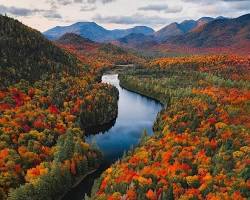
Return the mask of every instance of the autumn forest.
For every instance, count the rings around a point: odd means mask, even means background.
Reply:
[[[77,199],[95,200],[248,200],[250,196],[250,50],[250,14],[233,19],[210,19],[186,33],[174,35],[163,41],[163,31],[156,34],[145,28],[139,27],[136,31],[145,33],[138,33],[129,28],[128,35],[118,31],[104,35],[96,34],[97,39],[84,36],[78,31],[74,32],[76,25],[67,33],[67,27],[58,27],[43,34],[6,15],[0,15],[0,200],[74,200],[73,196],[68,198],[76,189],[80,192]],[[129,118],[130,108],[147,115],[148,104],[160,108],[149,127],[140,128],[134,132],[122,124],[118,129],[113,129],[120,123],[124,113]],[[134,144],[127,142],[124,136],[113,143],[128,143],[122,154],[108,160],[108,156],[103,149],[107,148],[118,152],[115,146],[105,146],[102,140],[114,140],[121,132],[132,134]],[[102,77],[106,74],[116,75],[120,83],[105,82]],[[145,110],[136,110],[137,103],[146,102]],[[124,91],[133,101],[128,104],[123,98]],[[228,35],[218,33],[224,27],[229,31]],[[140,122],[135,120],[127,122],[128,127]],[[83,30],[87,29],[85,24],[78,24]],[[223,36],[227,42],[217,39]],[[80,184],[86,184],[90,189],[85,188]],[[111,129],[120,131],[109,133]],[[91,183],[87,183],[87,178],[91,178]],[[87,26],[96,26],[94,23]]]

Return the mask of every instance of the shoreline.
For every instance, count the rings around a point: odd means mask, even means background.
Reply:
[[[120,85],[122,89],[125,89],[129,91],[145,97],[150,99],[156,102],[161,104],[163,108],[165,105],[165,104],[158,99],[152,96],[145,94],[144,93],[137,90],[135,90],[131,89],[120,82]]]
[[[88,176],[96,172],[99,168],[95,169],[94,169],[87,173],[87,174],[79,176],[79,178],[77,178],[76,182],[72,185],[70,189],[62,194],[61,196],[57,198],[57,200],[61,200],[65,197],[67,193],[71,191],[71,190],[75,188]]]
[[[119,84],[121,88],[133,93],[134,93],[153,101],[156,103],[160,104],[162,107],[163,110],[164,106],[164,105],[160,100],[148,95],[144,94],[141,92],[134,90],[131,89],[122,84],[121,83],[120,79],[118,74]],[[82,177],[77,180],[71,188],[71,190],[75,188],[80,185],[82,181],[90,175],[93,174],[99,170],[99,168],[94,170],[93,170],[88,173]],[[101,128],[107,125],[114,124],[109,128],[108,129],[112,128],[112,127],[115,123],[118,115],[118,111],[117,114],[114,119],[110,120],[109,122],[98,126],[98,128]],[[65,192],[61,198],[57,200],[63,200],[63,199],[67,194],[70,190],[66,192]],[[85,136],[89,135],[96,134],[96,133],[89,133],[89,131],[86,131],[86,135]],[[102,129],[97,132],[99,133],[105,131]],[[94,127],[87,127],[89,128],[84,128],[87,129],[91,129]],[[155,117],[154,124],[156,120],[156,118]],[[158,114],[161,112],[160,110]],[[110,167],[112,165],[111,163]],[[119,100],[119,95],[118,98]]]

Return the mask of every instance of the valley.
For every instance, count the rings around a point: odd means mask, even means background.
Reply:
[[[156,31],[148,26],[136,25],[131,28],[115,29],[105,28],[95,22],[77,22],[64,26],[56,26],[42,33],[6,15],[0,15],[0,200],[163,200],[246,200],[250,198],[250,80],[250,13],[235,17],[202,17],[195,20],[188,19],[180,22],[173,22]],[[150,6],[138,10],[158,9],[160,13],[163,7]],[[93,4],[110,4],[114,1],[97,2],[87,1]],[[36,14],[49,12],[42,10],[32,10]],[[67,6],[69,2],[65,1],[62,6]],[[172,13],[177,10],[168,8]],[[17,11],[12,7],[8,11]],[[0,12],[4,7],[0,5]]]
[[[153,128],[154,136],[144,138],[140,145],[127,154],[123,159],[118,161],[104,172],[92,192],[92,199],[120,199],[124,198],[133,199],[218,199],[245,199],[249,196],[247,183],[248,177],[248,163],[247,165],[249,138],[249,59],[222,56],[185,58],[162,59],[154,61],[146,69],[134,70],[120,75],[121,86],[144,95],[157,99],[165,105],[164,109],[158,115]],[[235,182],[241,183],[236,187]],[[227,73],[233,69],[234,73]],[[245,78],[239,74],[246,74]],[[230,63],[235,65],[232,69]],[[218,67],[223,65],[225,68]]]
[[[121,87],[120,88],[118,76],[119,75],[115,74],[109,75],[103,75],[102,80],[104,83],[108,83],[113,85],[118,88],[119,92],[118,115],[114,123],[110,127],[106,127],[98,133],[90,132],[86,139],[89,144],[93,144],[98,146],[99,150],[103,153],[104,161],[102,165],[99,170],[87,178],[87,180],[84,179],[81,183],[65,196],[64,200],[67,200],[73,198],[76,200],[82,200],[86,192],[89,196],[91,193],[92,185],[94,184],[94,180],[99,177],[102,172],[109,168],[111,164],[120,159],[124,156],[124,152],[131,150],[135,146],[137,146],[141,139],[143,133],[147,133],[148,136],[152,135],[153,133],[152,127],[155,119],[158,113],[162,108],[161,104],[157,102],[142,96],[126,90]]]

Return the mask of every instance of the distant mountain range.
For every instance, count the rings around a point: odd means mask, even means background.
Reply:
[[[186,20],[179,24],[177,23],[173,23],[167,26],[156,32],[152,28],[145,26],[137,26],[132,28],[126,29],[120,29],[108,30],[99,25],[94,22],[78,22],[68,26],[57,26],[43,33],[48,39],[53,40],[57,40],[62,36],[67,33],[74,33],[79,35],[90,40],[98,42],[104,42],[109,41],[118,40],[129,35],[129,39],[132,36],[139,37],[137,36],[142,35],[149,36],[149,38],[143,37],[144,39],[149,40],[154,40],[160,42],[165,40],[172,36],[181,35],[185,34],[192,30],[201,26],[218,18],[204,17],[196,21],[194,20]],[[220,19],[224,17],[219,17]]]
[[[154,29],[144,26],[138,26],[128,29],[122,29],[108,30],[104,28],[93,22],[79,22],[68,26],[58,26],[47,31],[43,33],[48,39],[53,40],[59,39],[62,36],[67,33],[74,33],[79,35],[85,38],[92,40],[92,41],[101,42],[107,41],[114,40],[124,37],[132,33],[140,33],[146,35],[150,35],[154,33]]]
[[[216,19],[216,18],[207,17],[203,17],[196,21],[194,20],[186,20],[179,24],[180,23],[172,23],[161,29],[154,34],[155,37],[157,41],[163,41],[168,39],[169,37],[178,35],[182,35],[187,33],[199,27],[212,21]]]
[[[159,52],[167,52],[187,54],[192,53],[231,53],[250,54],[250,14],[247,14],[234,19],[230,19],[222,17],[214,18],[202,18],[196,21],[191,20],[180,23],[173,23],[167,26],[150,36],[142,36],[138,34],[131,34],[112,43],[125,47],[127,47],[142,50],[146,49],[147,50]]]
[[[116,44],[122,46],[133,48],[138,48],[140,49],[154,45],[162,43],[175,36],[179,36],[184,35],[190,32],[194,31],[202,26],[203,26],[215,20],[220,19],[227,19],[221,16],[216,18],[206,17],[201,18],[196,21],[194,20],[186,20],[180,23],[172,23],[164,27],[158,31],[151,35],[145,35],[134,33],[128,35],[124,37],[112,42],[114,44]]]
[[[250,42],[250,14],[249,14],[233,19],[224,19],[226,18],[214,20],[208,23],[197,28],[186,34],[172,37],[167,40],[166,43],[170,43],[178,45],[186,45],[192,47],[201,47],[205,48],[216,47],[229,47],[238,43]]]
[[[74,33],[79,35],[84,38],[97,42],[109,42],[118,46],[142,50],[142,51],[155,49],[160,51],[164,50],[175,49],[178,51],[186,51],[195,50],[196,53],[202,52],[201,48],[206,49],[216,49],[223,48],[221,52],[227,51],[232,52],[236,49],[242,52],[248,52],[250,41],[250,14],[247,14],[240,17],[233,19],[222,17],[213,18],[209,17],[204,17],[197,20],[186,20],[180,23],[172,23],[164,27],[156,32],[151,28],[144,26],[139,26],[129,29],[124,29],[108,30],[92,22],[82,22],[76,23],[70,26],[62,27],[56,27],[45,32],[44,35],[48,38],[54,40],[58,39],[66,33]]]

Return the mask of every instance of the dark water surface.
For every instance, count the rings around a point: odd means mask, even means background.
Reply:
[[[97,134],[90,135],[85,139],[88,143],[97,145],[103,154],[105,162],[99,170],[95,174],[90,175],[75,188],[70,191],[65,197],[64,200],[83,200],[85,193],[89,193],[91,189],[94,179],[99,177],[103,170],[104,170],[123,155],[124,151],[128,151],[132,146],[136,146],[140,140],[142,133],[145,128],[150,136],[153,133],[152,128],[158,112],[162,109],[162,105],[159,103],[153,100],[135,93],[129,91],[120,87],[119,82],[118,75],[103,75],[102,82],[111,84],[118,88],[119,92],[118,115],[113,127],[106,131],[101,132]]]

